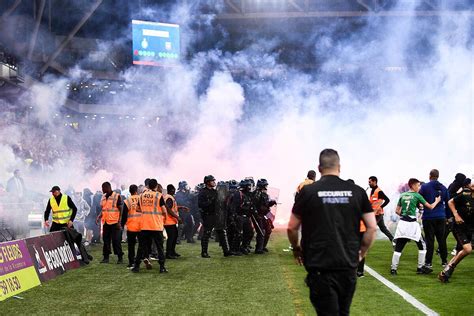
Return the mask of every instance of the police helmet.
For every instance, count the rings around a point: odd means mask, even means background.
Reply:
[[[216,180],[214,176],[210,175],[206,175],[208,176],[205,176],[203,182],[206,184],[211,181],[215,181]]]
[[[257,187],[260,188],[266,188],[264,187],[268,186],[268,182],[267,180],[262,178],[263,179],[259,179],[257,182]]]
[[[182,190],[187,188],[188,186],[188,185],[187,181],[180,181],[178,185],[178,190]]]
[[[198,192],[204,188],[205,186],[205,184],[203,183],[199,183],[199,184],[195,186],[195,191]]]
[[[238,185],[238,182],[235,180],[230,180],[229,183],[229,189],[237,189]]]
[[[248,179],[245,179],[240,181],[239,186],[240,188],[245,190],[246,189],[250,189],[252,184],[251,183]]]

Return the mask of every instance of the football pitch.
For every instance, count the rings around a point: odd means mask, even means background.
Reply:
[[[295,266],[284,229],[272,234],[269,254],[224,258],[217,243],[210,242],[210,259],[200,258],[200,244],[185,244],[177,245],[177,251],[183,256],[176,260],[167,260],[168,274],[159,274],[156,261],[152,270],[141,269],[140,273],[134,274],[127,270],[125,264],[117,265],[113,256],[110,264],[100,264],[101,254],[101,245],[90,248],[95,260],[89,265],[66,273],[40,286],[0,303],[0,315],[27,314],[43,315],[78,314],[127,315],[131,314],[210,315],[310,315],[315,313],[309,300],[307,288],[304,283],[305,272],[303,267]],[[377,240],[366,259],[367,265],[440,315],[474,315],[474,256],[467,257],[457,268],[449,284],[441,284],[435,276],[441,269],[439,256],[433,257],[434,273],[427,275],[416,275],[417,249],[414,243],[407,244],[401,259],[397,277],[389,274],[392,248],[388,240]],[[399,295],[366,272],[365,277],[358,279],[357,288],[351,308],[351,315],[423,315],[423,313],[406,301]],[[455,240],[449,238],[448,249],[452,249]],[[122,244],[124,251],[127,244]]]

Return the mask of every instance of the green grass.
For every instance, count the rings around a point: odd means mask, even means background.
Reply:
[[[308,290],[304,283],[305,272],[303,268],[295,265],[290,252],[286,251],[288,244],[285,233],[281,231],[273,234],[269,254],[224,258],[216,243],[211,242],[210,251],[211,259],[199,258],[200,244],[188,244],[178,245],[177,251],[183,255],[179,260],[167,260],[168,274],[158,274],[157,263],[151,271],[143,269],[137,275],[130,272],[123,265],[111,264],[99,264],[101,247],[91,248],[95,260],[88,266],[67,273],[36,288],[20,294],[23,300],[11,298],[0,304],[0,315],[25,314],[57,315],[62,314],[149,314],[240,315],[310,315],[315,313],[308,298]],[[402,257],[398,276],[393,277],[388,274],[392,251],[389,241],[377,241],[367,259],[367,264],[431,308],[443,315],[474,315],[472,288],[474,276],[473,259],[467,257],[456,270],[451,283],[445,285],[438,282],[435,275],[415,275],[417,250],[415,245],[408,244]],[[421,313],[377,280],[367,275],[358,281],[357,288],[351,310],[352,315],[421,315]]]

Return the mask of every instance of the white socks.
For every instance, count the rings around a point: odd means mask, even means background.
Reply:
[[[420,268],[424,265],[426,253],[428,251],[424,250],[419,250],[418,255],[418,268]]]
[[[398,270],[397,269],[400,259],[402,253],[400,252],[394,252],[392,258],[392,260],[391,269],[396,270]]]

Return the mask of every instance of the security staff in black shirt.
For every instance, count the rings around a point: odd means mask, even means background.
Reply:
[[[364,190],[360,187],[340,179],[340,163],[337,151],[330,149],[325,149],[320,153],[319,162],[319,170],[322,176],[320,180],[303,188],[295,201],[288,226],[288,236],[293,249],[294,256],[299,264],[304,265],[308,273],[306,282],[310,289],[310,299],[318,315],[349,315],[350,307],[356,284],[356,269],[359,261],[365,256],[375,237],[376,227],[375,217],[370,203]],[[360,219],[364,220],[367,230],[360,242]],[[298,233],[301,226],[302,232],[302,240],[300,245]]]

